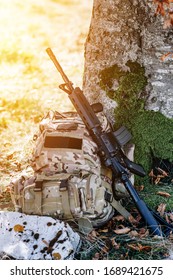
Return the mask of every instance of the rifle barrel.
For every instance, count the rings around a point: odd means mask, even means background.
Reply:
[[[58,70],[62,77],[66,85],[69,89],[71,91],[75,90],[74,89],[71,82],[66,75],[63,70],[56,57],[51,49],[52,48],[47,48],[46,51],[50,58],[53,62],[57,70]]]

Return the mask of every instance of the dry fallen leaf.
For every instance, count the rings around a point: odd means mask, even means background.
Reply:
[[[168,175],[168,173],[164,170],[159,167],[156,169],[165,177],[169,176]]]
[[[99,232],[100,234],[100,232],[105,233],[109,232],[108,231],[108,229],[106,228],[104,229],[100,229]],[[94,236],[96,236],[95,234]]]
[[[152,247],[148,245],[144,245],[138,244],[139,248],[139,251],[150,251]]]
[[[139,244],[128,244],[128,246],[127,244],[128,248],[138,251],[150,251],[152,247],[147,245],[142,245],[138,243]]]
[[[126,219],[121,215],[116,215],[114,218],[114,220],[119,221],[124,221]]]
[[[139,237],[142,238],[149,236],[149,230],[145,228],[141,228],[139,232]]]
[[[166,204],[162,203],[158,206],[157,211],[161,214],[159,215],[163,216],[166,208]]]
[[[131,237],[135,237],[139,236],[139,233],[135,230],[133,230],[129,233]]]
[[[128,217],[128,220],[131,224],[136,225],[134,224],[138,224],[138,220],[136,219],[131,215]]]
[[[173,214],[171,212],[169,215],[170,220],[173,221]]]
[[[152,169],[149,174],[150,177],[155,177],[153,170],[154,169]]]
[[[111,240],[112,246],[115,247],[113,248],[118,250],[120,248],[120,244],[118,244],[115,240],[115,238],[112,238]]]
[[[139,251],[138,245],[136,244],[127,244],[127,247],[133,250],[138,251]]]
[[[157,191],[157,195],[163,196],[166,197],[170,197],[171,195],[169,193],[161,191],[159,191],[158,193]]]
[[[101,248],[101,251],[104,253],[108,253],[109,252],[109,248],[106,246],[105,246]]]
[[[126,234],[130,232],[132,230],[130,228],[126,227],[125,227],[121,229],[117,229],[113,231],[117,234]]]

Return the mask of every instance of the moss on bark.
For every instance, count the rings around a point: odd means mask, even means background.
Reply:
[[[127,65],[131,71],[125,72],[123,71],[116,65],[109,68],[105,69],[100,73],[101,85],[106,90],[108,95],[117,102],[117,106],[115,109],[115,130],[122,125],[124,125],[131,131],[136,148],[135,149],[135,161],[143,165],[144,169],[148,172],[152,169],[152,161],[154,157],[164,159],[168,159],[169,161],[173,161],[173,120],[166,117],[159,112],[149,111],[145,110],[145,87],[147,83],[147,80],[144,69],[141,65],[136,62],[132,62],[128,61]],[[114,89],[116,79],[117,83]]]

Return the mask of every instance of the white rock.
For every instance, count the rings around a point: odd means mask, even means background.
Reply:
[[[40,260],[44,259],[48,260],[53,259],[73,259],[75,252],[79,249],[80,239],[79,235],[73,231],[71,227],[68,224],[50,217],[43,216],[27,215],[22,213],[14,212],[8,212],[2,211],[0,214],[0,255],[4,254],[4,253],[18,260]]]

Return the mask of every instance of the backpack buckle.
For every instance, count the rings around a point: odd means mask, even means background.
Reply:
[[[59,190],[60,192],[67,191],[68,187],[68,179],[63,179],[65,180],[61,180],[59,187]]]
[[[36,192],[41,192],[42,191],[43,181],[35,181],[35,185],[34,190]]]
[[[104,196],[105,200],[110,203],[112,203],[113,199],[113,194],[107,190],[106,189]]]

